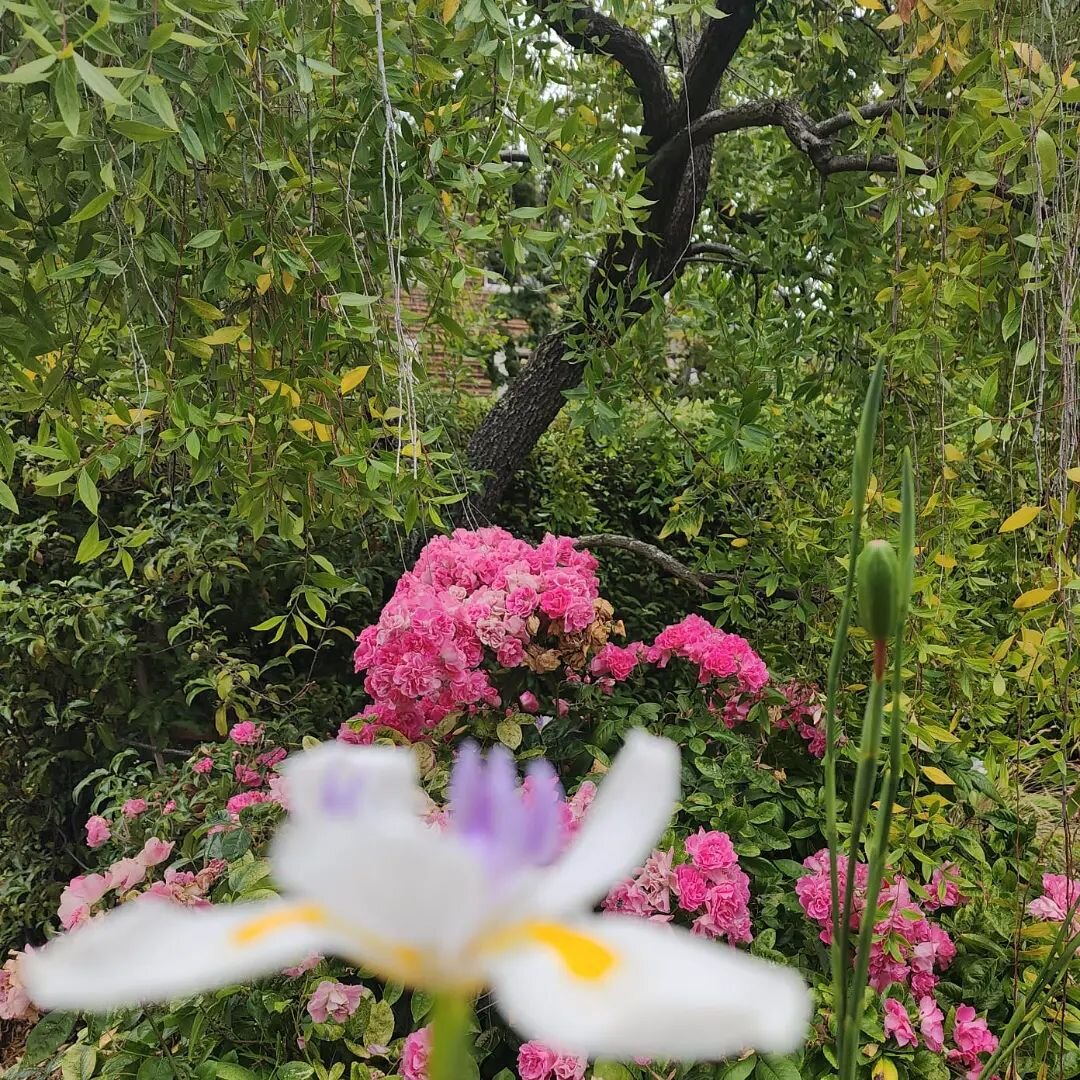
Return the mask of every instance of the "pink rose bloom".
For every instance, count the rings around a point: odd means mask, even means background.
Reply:
[[[226,811],[234,818],[238,818],[241,812],[251,806],[272,801],[270,795],[261,791],[249,791],[231,797],[226,804]]]
[[[933,997],[925,996],[919,999],[920,1030],[927,1048],[936,1053],[940,1053],[944,1046],[943,1014]]]
[[[282,974],[288,977],[298,977],[315,968],[321,962],[322,957],[318,955],[313,955],[304,959],[297,965],[283,969]]]
[[[560,718],[564,718],[569,714],[570,708],[570,703],[566,699],[558,698],[556,701],[556,710],[557,714]]]
[[[553,1070],[557,1060],[557,1055],[551,1050],[539,1042],[531,1041],[522,1045],[519,1050],[517,1065],[519,1075],[522,1080],[548,1080]]]
[[[277,747],[258,756],[256,763],[267,768],[274,768],[288,757],[288,752],[285,748]]]
[[[106,874],[77,875],[62,892],[58,909],[58,916],[64,929],[70,929],[88,920],[91,907],[105,896],[112,886],[111,880]]]
[[[165,815],[173,813],[176,808],[176,804],[175,800],[169,799],[164,805],[161,812]]]
[[[530,691],[525,691],[519,697],[519,703],[522,709],[526,712],[534,715],[539,712],[539,702],[536,696]]]
[[[146,800],[141,798],[128,799],[122,806],[122,813],[129,819],[133,819],[146,812],[148,808],[148,804]]]
[[[679,899],[679,906],[686,911],[695,911],[703,905],[708,894],[709,884],[699,871],[695,867],[688,865],[681,865],[675,869],[676,886],[675,891]]]
[[[554,1077],[558,1080],[583,1080],[587,1067],[587,1060],[569,1055],[559,1055],[556,1060],[553,1072]]]
[[[336,738],[340,741],[355,745],[370,745],[374,740],[377,728],[375,724],[370,723],[366,724],[358,731],[352,727],[350,722],[346,721],[340,725]]]
[[[965,1064],[972,1066],[974,1057],[982,1053],[991,1053],[997,1048],[998,1040],[989,1030],[985,1019],[977,1017],[973,1006],[962,1005],[956,1008],[952,1037],[957,1049],[964,1059]]]
[[[26,991],[21,979],[21,960],[32,949],[28,948],[18,952],[12,950],[9,958],[0,969],[0,1019],[20,1021],[36,1021],[40,1015]]]
[[[914,1047],[919,1044],[906,1009],[899,1001],[893,998],[887,998],[884,1003],[884,1028],[886,1036],[892,1036],[900,1047]]]
[[[427,1068],[431,1045],[431,1030],[430,1025],[408,1035],[405,1040],[402,1051],[401,1069],[405,1080],[428,1080]]]
[[[95,849],[101,846],[110,839],[111,833],[108,821],[100,815],[94,815],[88,819],[85,826],[88,846]]]
[[[505,601],[505,609],[508,615],[515,616],[526,619],[531,616],[539,601],[539,597],[535,589],[525,586],[516,589],[509,593]]]
[[[1044,874],[1042,880],[1044,895],[1030,902],[1027,907],[1028,914],[1037,919],[1055,922],[1064,922],[1070,910],[1080,896],[1080,878],[1069,879],[1066,875]],[[1075,928],[1080,932],[1080,910],[1074,918]]]
[[[235,778],[238,783],[246,787],[252,788],[261,786],[263,779],[262,775],[258,770],[239,762],[235,767],[234,772]]]
[[[207,774],[213,769],[213,760],[209,757],[203,757],[194,763],[192,767],[193,771],[198,774]]]
[[[146,865],[138,858],[124,858],[112,864],[106,874],[113,888],[120,892],[126,892],[144,880],[147,869]]]
[[[552,619],[563,616],[574,599],[573,595],[568,588],[560,586],[548,590],[541,595],[539,608]]]
[[[356,1010],[366,991],[362,985],[348,985],[332,980],[322,980],[307,1003],[307,1010],[315,1023],[326,1023],[329,1017],[338,1023],[344,1023]]]
[[[707,831],[701,828],[696,835],[686,838],[685,847],[695,866],[708,878],[716,870],[722,870],[737,864],[737,857],[730,839],[726,833],[715,831]]]
[[[172,841],[166,842],[156,837],[151,837],[145,842],[142,850],[137,857],[146,867],[152,867],[165,861],[171,854],[176,843]]]
[[[229,732],[229,738],[236,744],[242,746],[248,746],[256,744],[262,736],[263,728],[250,721],[245,721],[233,725]]]

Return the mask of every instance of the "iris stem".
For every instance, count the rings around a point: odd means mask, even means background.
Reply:
[[[469,1069],[465,1063],[469,1053],[468,1046],[469,1019],[471,1010],[469,1000],[460,994],[447,993],[436,996],[433,1011],[432,1040],[428,1069],[429,1080],[460,1080],[469,1075]]]

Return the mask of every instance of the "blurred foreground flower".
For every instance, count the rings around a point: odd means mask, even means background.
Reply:
[[[750,1047],[766,1051],[793,1050],[804,1037],[811,1008],[807,989],[797,973],[669,927],[626,916],[593,914],[591,908],[644,859],[665,827],[679,794],[679,753],[673,743],[634,730],[604,781],[586,820],[565,854],[559,856],[561,791],[547,762],[534,762],[523,792],[510,754],[496,747],[485,760],[471,744],[462,750],[451,777],[449,830],[439,831],[422,822],[426,799],[417,783],[414,756],[407,749],[330,743],[292,758],[284,767],[291,814],[276,838],[271,858],[285,899],[195,910],[148,898],[99,917],[23,959],[23,978],[32,997],[43,1007],[100,1011],[185,995],[276,972],[313,954],[335,954],[389,979],[444,995],[470,996],[489,985],[504,1016],[521,1033],[561,1052],[612,1058],[716,1059]]]

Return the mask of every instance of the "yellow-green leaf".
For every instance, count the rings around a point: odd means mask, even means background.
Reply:
[[[292,387],[286,383],[271,379],[260,379],[259,381],[269,393],[274,396],[279,395],[288,399],[292,406],[299,406],[301,402],[301,398],[298,392]]]
[[[225,318],[225,313],[213,305],[199,298],[187,297],[182,297],[182,302],[199,317],[210,320],[215,320]]]
[[[340,382],[340,392],[343,394],[349,393],[363,382],[370,369],[370,365],[354,368],[342,376]]]
[[[204,344],[212,346],[230,344],[238,340],[245,332],[245,328],[237,325],[232,325],[219,328],[211,333],[199,339]]]
[[[1014,601],[1013,606],[1015,610],[1026,610],[1044,603],[1055,595],[1056,590],[1052,588],[1037,588],[1027,591],[1022,594]]]
[[[898,1080],[898,1072],[896,1066],[889,1060],[882,1058],[875,1063],[872,1070],[872,1080]]]
[[[1023,506],[1008,517],[1004,521],[999,527],[998,532],[1005,533],[1017,530],[1026,526],[1032,522],[1042,510],[1042,506]]]
[[[1040,128],[1036,133],[1035,148],[1039,163],[1043,190],[1049,190],[1053,187],[1058,171],[1058,149],[1052,134],[1044,128]]]
[[[87,86],[104,101],[116,105],[127,105],[128,101],[112,84],[100,70],[77,53],[73,53],[73,58],[76,70],[83,83]]]
[[[443,0],[442,11],[442,20],[444,24],[448,24],[452,21],[460,6],[461,0]]]
[[[18,503],[12,491],[6,482],[0,479],[0,506],[4,507],[12,513],[17,515],[19,511]]]
[[[923,765],[920,770],[932,783],[943,786],[954,786],[954,782],[942,769],[929,765]]]
[[[1067,470],[1065,476],[1071,481],[1080,483],[1080,467],[1075,467]]]

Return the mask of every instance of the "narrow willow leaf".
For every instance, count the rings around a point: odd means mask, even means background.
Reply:
[[[96,67],[77,53],[73,53],[73,58],[80,80],[105,102],[116,105],[127,105],[128,101]]]
[[[57,107],[64,124],[72,135],[77,135],[79,130],[80,106],[75,65],[71,59],[65,59],[57,67],[53,83],[53,89]]]
[[[1004,520],[998,529],[998,533],[1005,533],[1017,530],[1033,522],[1042,510],[1042,506],[1026,506],[1020,508]]]
[[[0,75],[0,82],[4,82],[20,84],[29,84],[46,80],[48,73],[55,63],[57,59],[55,55],[49,55],[27,63],[8,73]]]

